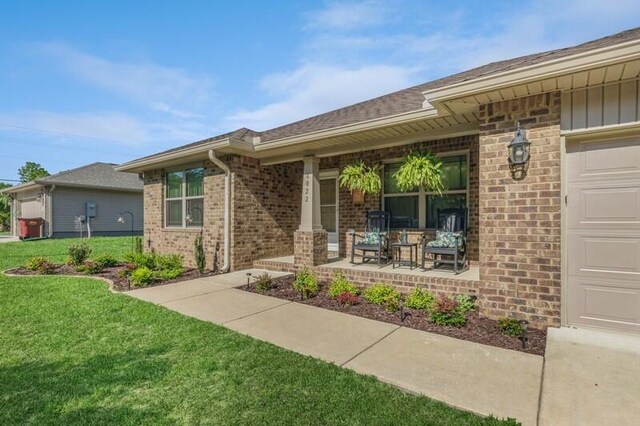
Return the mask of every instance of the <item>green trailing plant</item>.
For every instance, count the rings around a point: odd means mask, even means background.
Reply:
[[[394,288],[390,285],[382,283],[377,283],[364,290],[363,296],[367,301],[373,304],[380,305],[389,305],[393,304],[392,300],[396,300],[399,303],[401,296],[399,292]]]
[[[262,274],[255,277],[254,277],[256,289],[259,291],[264,292],[269,290],[273,288],[273,278],[266,272]]]
[[[413,151],[405,157],[398,171],[393,176],[399,189],[404,192],[415,190],[415,188],[422,187],[428,191],[440,194],[444,188],[442,176],[442,163],[440,159],[429,151]]]
[[[301,293],[304,298],[308,298],[317,294],[319,290],[319,286],[315,274],[305,266],[302,271],[298,273],[293,283],[293,286],[295,290]]]
[[[343,271],[337,271],[332,281],[329,286],[327,294],[331,297],[337,297],[345,293],[350,293],[357,296],[359,292],[357,287],[345,277]]]
[[[40,257],[33,257],[28,260],[25,265],[25,268],[29,270],[34,271],[40,274],[47,275],[52,274],[55,270],[55,266],[50,260],[45,257],[38,256]]]
[[[138,268],[132,272],[130,276],[130,280],[132,285],[138,287],[143,287],[153,283],[155,280],[155,276],[154,271],[148,268],[143,266]]]
[[[415,309],[422,310],[429,312],[433,309],[435,302],[435,298],[433,294],[421,288],[415,288],[406,298],[404,306]]]
[[[202,234],[200,233],[196,238],[194,242],[194,252],[197,268],[200,274],[204,273],[206,265],[206,258],[204,250]]]
[[[446,326],[463,326],[466,322],[466,317],[459,304],[456,300],[450,298],[443,295],[437,299],[430,316],[430,320],[437,325]]]
[[[523,335],[524,331],[521,324],[518,319],[510,318],[503,318],[499,320],[499,326],[502,333],[507,336],[516,337],[520,337]]]
[[[95,257],[94,261],[98,264],[103,268],[113,267],[118,265],[119,263],[117,259],[111,255],[109,254],[104,254],[96,257]]]
[[[83,242],[73,244],[68,247],[68,260],[67,262],[69,265],[76,266],[82,265],[90,256],[92,250],[87,243]]]
[[[134,252],[138,254],[142,254],[143,252],[143,238],[139,236],[135,238],[134,248]]]
[[[344,167],[340,174],[339,178],[340,186],[345,187],[352,192],[359,191],[365,194],[376,194],[380,192],[382,188],[382,181],[380,175],[381,165],[377,164],[369,166],[362,160]]]
[[[474,307],[475,303],[474,298],[473,299],[470,295],[460,294],[455,296],[455,300],[459,303],[459,309],[464,313],[471,311]]]

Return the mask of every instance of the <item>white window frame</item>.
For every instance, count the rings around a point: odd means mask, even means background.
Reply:
[[[188,170],[199,169],[204,169],[203,165],[192,165],[186,167],[167,169],[164,174],[163,190],[164,206],[164,227],[173,229],[192,228],[201,228],[201,225],[189,225],[186,220],[187,210],[187,200],[199,199],[203,199],[202,217],[203,225],[204,223],[204,172],[203,175],[203,195],[199,196],[187,196],[187,187],[186,178]],[[181,197],[167,198],[168,181],[167,181],[169,173],[175,173],[178,172],[182,172],[183,174],[181,186]],[[167,205],[169,201],[181,201],[182,219],[182,225],[168,225],[167,221],[168,217]]]
[[[432,228],[426,228],[427,218],[427,210],[426,201],[428,195],[435,195],[436,193],[432,191],[426,191],[421,186],[417,192],[403,192],[388,194],[384,193],[384,178],[381,200],[381,210],[385,210],[385,198],[411,196],[418,196],[418,229],[434,229]],[[466,189],[462,190],[455,190],[443,191],[441,195],[456,194],[466,194],[466,204],[467,210],[469,203],[469,183],[470,179],[469,166],[469,158],[470,160],[469,150],[461,150],[435,154],[437,156],[441,158],[464,156],[466,157],[467,175]],[[393,158],[383,160],[383,166],[385,167],[389,164],[401,163],[404,158]],[[384,177],[384,169],[383,171],[383,179]]]

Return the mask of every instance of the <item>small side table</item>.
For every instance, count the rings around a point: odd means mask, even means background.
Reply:
[[[418,259],[418,243],[404,243],[398,242],[396,243],[392,243],[392,247],[393,269],[397,267],[405,266],[409,266],[411,270],[415,267],[417,267]],[[402,248],[409,248],[409,260],[402,260]]]

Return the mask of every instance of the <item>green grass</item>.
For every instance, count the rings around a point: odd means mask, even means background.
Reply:
[[[347,424],[417,424],[450,425],[503,424],[497,420],[482,418],[425,398],[411,395],[371,378],[246,337],[215,325],[186,317],[161,307],[109,292],[103,283],[84,278],[40,277],[0,277],[0,424]],[[41,254],[60,262],[66,258],[66,247],[72,239],[0,244],[0,267],[4,269],[24,263],[30,257]],[[118,256],[130,249],[128,238],[96,238],[91,240],[95,254],[108,253]]]

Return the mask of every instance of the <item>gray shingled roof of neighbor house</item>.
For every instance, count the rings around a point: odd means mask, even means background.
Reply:
[[[113,168],[117,165],[109,163],[96,162],[91,164],[62,172],[19,185],[8,188],[3,192],[17,192],[23,187],[32,186],[33,184],[70,186],[129,191],[143,191],[143,183],[137,174],[124,172],[118,172]]]
[[[553,50],[495,62],[429,82],[418,85],[298,121],[261,132],[255,131],[245,128],[177,147],[139,159],[149,158],[179,150],[195,147],[229,137],[241,139],[247,136],[260,136],[261,142],[266,142],[355,123],[392,116],[398,114],[421,110],[425,100],[424,91],[445,87],[452,84],[513,70],[560,58],[614,45],[640,38],[640,27],[602,38],[570,47]]]

